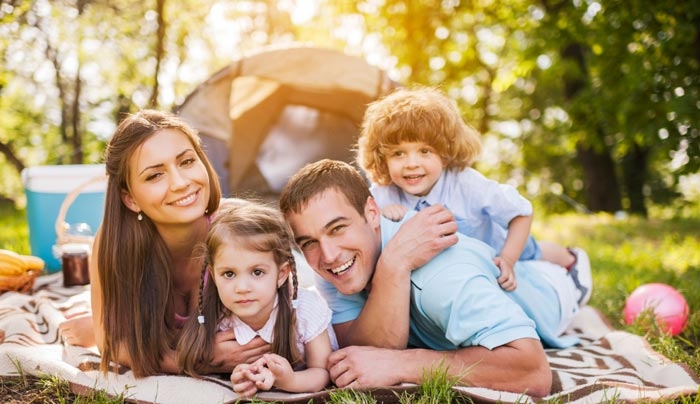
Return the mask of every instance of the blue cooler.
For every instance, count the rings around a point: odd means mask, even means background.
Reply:
[[[64,221],[71,225],[85,223],[89,225],[93,233],[97,231],[103,216],[106,181],[98,178],[105,178],[105,164],[85,165],[68,165],[36,166],[25,168],[21,174],[27,201],[26,208],[29,230],[31,254],[42,258],[46,264],[46,269],[49,273],[58,272],[61,268],[60,255],[56,255],[54,247],[57,239],[56,228],[56,222],[62,206],[67,196],[78,188],[84,186],[77,196],[67,208]]]

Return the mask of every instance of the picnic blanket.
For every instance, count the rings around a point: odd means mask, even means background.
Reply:
[[[89,286],[63,288],[61,273],[39,276],[30,295],[8,291],[0,296],[0,336],[4,330],[4,340],[0,345],[0,375],[16,375],[20,372],[40,376],[56,376],[69,381],[75,392],[99,389],[125,397],[129,402],[148,403],[233,403],[240,400],[230,387],[228,380],[215,377],[196,379],[184,376],[163,375],[136,379],[130,371],[122,367],[105,375],[98,370],[100,359],[98,351],[63,344],[57,326],[67,315],[89,309]],[[573,403],[655,401],[664,401],[681,396],[697,394],[700,384],[700,378],[684,365],[675,363],[654,351],[642,337],[614,329],[596,309],[586,305],[574,320],[567,333],[581,337],[582,344],[571,348],[546,351],[553,373],[553,386],[550,396],[543,398],[558,402]],[[475,402],[532,403],[540,401],[525,395],[473,387],[454,387],[455,391]],[[294,394],[277,391],[264,392],[257,396],[257,400],[303,403],[325,401],[334,389],[329,389],[318,393]],[[405,384],[370,390],[376,402],[397,402],[397,394],[418,390],[416,385]]]

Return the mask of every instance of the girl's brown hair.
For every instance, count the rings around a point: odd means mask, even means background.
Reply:
[[[365,114],[357,147],[357,163],[365,172],[370,180],[380,185],[391,185],[386,158],[389,149],[403,142],[423,142],[436,149],[441,158],[446,169],[461,170],[475,163],[481,152],[481,144],[480,135],[475,129],[464,122],[455,102],[435,88],[422,87],[414,89],[399,88],[385,97],[370,104]]]
[[[291,231],[278,210],[258,203],[251,202],[240,205],[222,209],[212,224],[205,242],[198,246],[198,251],[203,258],[203,269],[200,284],[199,307],[199,318],[190,318],[184,328],[178,346],[178,364],[185,374],[195,377],[205,373],[212,359],[212,347],[218,323],[232,313],[224,306],[212,281],[214,263],[213,258],[221,248],[226,248],[232,240],[242,243],[244,247],[263,252],[271,252],[278,268],[288,262],[291,270],[290,276],[278,289],[278,313],[273,333],[272,352],[286,358],[293,367],[303,362],[295,342],[295,325],[296,319],[293,303],[296,298],[298,285],[295,261],[292,253],[293,239]]]
[[[107,372],[111,361],[116,363],[123,348],[131,359],[131,368],[136,378],[161,373],[160,363],[166,350],[175,348],[177,336],[174,323],[172,264],[170,255],[162,238],[149,218],[145,217],[139,222],[136,214],[125,206],[121,197],[123,191],[129,192],[129,162],[135,151],[155,133],[164,129],[175,129],[188,137],[198,157],[204,165],[208,174],[210,193],[207,208],[207,212],[215,212],[219,205],[221,194],[218,177],[202,149],[198,135],[184,120],[170,113],[151,110],[144,110],[127,117],[120,123],[106,149],[105,162],[108,178],[103,219],[100,230],[97,262],[100,286],[103,294],[102,312],[93,314],[101,316],[104,329],[101,370]]]

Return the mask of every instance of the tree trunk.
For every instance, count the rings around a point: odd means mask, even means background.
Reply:
[[[72,141],[73,150],[71,154],[71,164],[82,164],[84,155],[82,147],[82,138],[83,132],[81,127],[80,102],[82,89],[81,72],[81,67],[79,63],[74,82],[75,89],[74,90],[74,97],[72,101],[72,109],[71,113],[72,117],[71,123],[73,136]]]
[[[65,107],[66,94],[67,92],[62,80],[58,50],[52,46],[47,36],[45,53],[47,57],[52,63],[54,70],[55,85],[56,85],[59,95],[59,101],[61,108],[61,120],[59,126],[59,131],[61,136],[61,140],[65,143],[67,143],[69,139],[67,123],[68,119],[67,111]],[[41,28],[37,25],[40,30]]]
[[[586,203],[589,210],[595,212],[599,211],[614,212],[621,209],[621,196],[615,168],[615,163],[612,158],[608,147],[604,147],[599,151],[589,144],[597,143],[604,146],[604,130],[600,128],[599,123],[586,124],[585,120],[589,117],[578,117],[572,113],[572,118],[581,128],[596,128],[594,133],[588,134],[592,138],[597,137],[601,141],[584,143],[580,142],[576,145],[577,159],[583,168]],[[576,103],[575,98],[588,84],[589,73],[586,65],[583,45],[576,42],[565,47],[562,51],[562,58],[574,62],[580,70],[580,76],[564,76],[564,95],[567,102]]]
[[[586,197],[586,204],[589,209],[594,212],[604,211],[605,212],[615,212],[621,209],[621,199],[617,179],[615,175],[615,164],[609,154],[597,152],[591,147],[580,144],[576,146],[577,152],[577,158],[583,168],[584,182],[584,189]]]
[[[154,82],[150,100],[148,105],[152,108],[158,108],[159,88],[159,71],[165,51],[165,42],[166,22],[164,14],[166,0],[157,0],[156,5],[156,10],[158,17],[158,22],[157,35],[155,49],[156,63],[154,75]]]
[[[7,162],[8,162],[20,173],[25,167],[24,163],[19,159],[12,149],[11,144],[7,143],[0,142],[0,154],[4,155]]]
[[[643,189],[647,179],[647,165],[649,153],[649,148],[643,147],[636,144],[622,159],[622,177],[624,186],[629,202],[629,213],[641,215],[646,217],[648,213],[647,211]]]

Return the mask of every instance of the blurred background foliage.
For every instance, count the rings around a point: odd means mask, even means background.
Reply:
[[[643,216],[698,216],[700,200],[700,10],[695,1],[599,0],[480,0],[476,1],[392,0],[280,0],[276,1],[168,0],[0,0],[0,177],[0,197],[24,204],[20,170],[31,165],[101,163],[102,152],[122,113],[145,108],[174,109],[200,83],[233,60],[267,45],[302,43],[337,49],[363,58],[389,72],[402,85],[437,85],[458,102],[466,120],[484,135],[485,153],[476,167],[492,178],[515,185],[543,212],[622,212]]]

